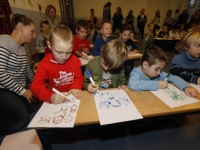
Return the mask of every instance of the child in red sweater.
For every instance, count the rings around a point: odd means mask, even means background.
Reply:
[[[49,41],[47,41],[47,45],[52,52],[52,53],[45,55],[44,59],[39,63],[37,70],[37,72],[31,85],[31,90],[35,97],[39,99],[47,102],[56,104],[61,103],[67,100],[67,98],[55,93],[51,90],[46,87],[45,82],[48,79],[48,83],[59,91],[66,96],[72,93],[76,98],[81,99],[82,97],[83,77],[81,73],[80,65],[81,65],[80,61],[77,57],[72,54],[73,48],[73,37],[71,32],[69,28],[65,26],[59,25],[55,27],[54,27],[49,38]]]

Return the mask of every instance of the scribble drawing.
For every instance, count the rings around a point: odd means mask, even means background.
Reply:
[[[96,100],[101,101],[98,104],[98,105],[100,109],[102,108],[107,109],[111,107],[119,107],[123,105],[125,105],[126,106],[130,104],[130,100],[124,95],[120,93],[116,92],[112,93],[114,92],[98,92],[94,93],[94,96]]]
[[[66,98],[68,99],[64,102],[65,104],[70,103],[75,103],[75,98]]]
[[[39,121],[37,122],[40,122],[42,124],[49,123],[51,118],[52,117],[47,116],[45,117],[41,117]]]
[[[59,110],[55,112],[54,113],[53,117],[48,116],[44,117],[41,117],[39,121],[37,122],[40,122],[42,124],[48,123],[52,123],[57,124],[62,122],[63,120],[66,123],[68,123],[72,121],[73,120],[73,116],[71,114],[76,112],[77,110],[77,106],[75,103],[74,105],[72,100],[72,105],[71,106],[69,105],[62,105],[60,109],[61,110]],[[66,104],[65,102],[64,104]]]
[[[182,93],[178,92],[173,89],[170,88],[170,85],[169,87],[165,89],[165,92],[169,94],[169,95],[174,101],[185,100],[186,99],[186,95],[185,95]]]

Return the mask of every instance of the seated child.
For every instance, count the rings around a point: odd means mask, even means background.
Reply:
[[[149,23],[148,26],[148,32],[144,34],[145,42],[145,49],[149,48],[148,47],[153,45],[154,43],[154,36],[153,32],[154,28],[154,23]]]
[[[158,37],[159,38],[169,38],[168,26],[169,25],[165,23],[164,25],[163,23],[162,30],[159,32]],[[161,48],[163,49],[165,45],[166,41],[157,41],[156,45]]]
[[[133,69],[130,75],[130,78],[128,82],[128,87],[133,90],[139,91],[148,90],[154,91],[159,89],[163,89],[167,87],[168,86],[168,82],[163,80],[167,77],[167,73],[161,71],[167,62],[167,57],[163,50],[158,47],[154,46],[152,46],[147,49],[143,55],[141,62],[141,66],[138,67]],[[168,79],[168,81],[172,83],[182,90],[184,90],[185,94],[192,97],[195,97],[198,93],[196,89],[191,87],[189,83],[186,82],[182,79],[176,76],[172,75],[170,75]]]
[[[45,55],[44,59],[40,62],[37,68],[37,72],[31,85],[30,86],[32,92],[34,96],[38,98],[40,100],[56,104],[61,103],[67,100],[66,98],[58,94],[53,92],[52,90],[47,88],[45,84],[45,80],[48,80],[48,83],[66,96],[72,93],[76,98],[81,99],[82,97],[83,77],[81,73],[80,64],[81,66],[80,61],[77,57],[72,54],[73,46],[73,36],[71,31],[68,27],[61,25],[59,25],[54,27],[50,35],[49,40],[46,45],[51,49],[52,53]]]
[[[48,40],[50,32],[51,32],[50,29],[51,31],[50,25],[48,21],[42,21],[40,24],[40,31],[41,31],[36,37],[36,41],[35,45],[34,50],[40,51],[44,51],[46,46],[46,41]],[[40,61],[44,56],[44,55],[42,52],[40,55]]]
[[[95,43],[96,39],[98,39],[101,35],[101,31],[100,30],[102,26],[102,24],[101,23],[97,23],[95,26],[95,29],[93,37],[93,45]]]
[[[101,54],[101,50],[104,45],[112,39],[110,38],[109,38],[111,34],[112,30],[112,24],[108,21],[104,21],[102,24],[101,30],[101,34],[102,34],[100,38],[99,36],[98,40],[97,38],[94,44],[94,46],[91,51],[91,54],[94,56],[100,56]]]
[[[136,46],[134,41],[131,39],[130,38],[131,33],[132,29],[132,27],[128,24],[123,24],[120,29],[120,38],[119,38],[122,42],[126,44],[128,48],[128,54],[132,55],[130,54],[135,53],[140,51],[137,50],[137,46]],[[126,79],[128,79],[130,75],[131,70],[132,71],[134,64],[134,60],[126,60],[125,65],[124,63],[125,73]]]
[[[180,47],[181,48],[179,52],[182,54],[177,55],[172,59],[170,67],[170,71],[171,73],[180,77],[186,81],[189,82],[200,85],[200,43],[200,27],[198,26],[188,30],[186,34],[182,40]]]
[[[179,29],[177,25],[174,25],[170,31],[169,30],[169,34],[170,38],[179,38],[179,31],[178,33]]]
[[[88,59],[88,57],[90,54],[90,43],[88,39],[85,37],[87,37],[88,29],[88,21],[84,20],[78,20],[76,26],[76,30],[77,34],[73,36],[74,42],[73,48],[73,52],[75,55],[84,59]]]
[[[101,56],[97,57],[93,58],[95,59],[90,60],[86,67],[86,71],[87,69],[91,74],[95,83],[96,84],[92,84],[89,79],[85,71],[84,76],[84,89],[85,89],[89,90],[87,91],[92,93],[96,92],[100,87],[100,89],[115,88],[124,89],[126,88],[125,84],[126,82],[124,72],[123,65],[127,57],[127,50],[128,52],[127,46],[126,46],[121,42],[117,39],[109,42],[103,47],[101,52]]]

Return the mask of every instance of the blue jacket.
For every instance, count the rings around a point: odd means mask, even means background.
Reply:
[[[130,77],[128,83],[128,87],[133,90],[140,91],[147,90],[154,91],[158,90],[158,83],[157,81],[166,79],[167,73],[163,72],[161,72],[159,76],[155,78],[151,79],[146,76],[142,73],[141,66],[140,66],[136,68],[134,68],[131,72]],[[186,87],[190,87],[189,83],[186,82],[180,78],[176,76],[172,75],[170,75],[168,79],[168,83],[169,82],[175,85],[182,90]]]
[[[104,45],[108,42],[111,41],[111,38],[108,38],[107,41],[104,41],[104,40],[101,35],[98,39],[97,38],[94,44],[94,46],[91,51],[91,55],[94,56],[100,56],[101,54],[101,50]]]

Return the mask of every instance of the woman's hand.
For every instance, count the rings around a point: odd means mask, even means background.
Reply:
[[[32,93],[31,90],[26,90],[23,95],[23,97],[25,97],[29,102],[30,104],[33,100],[33,102],[37,102],[34,98]]]

